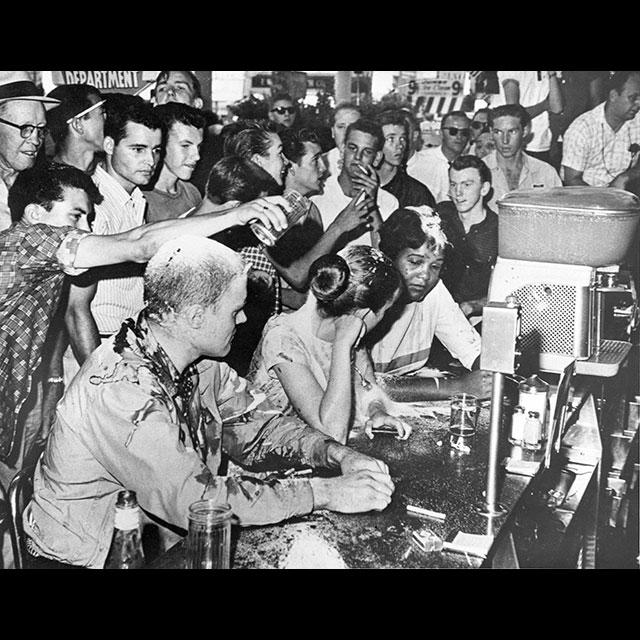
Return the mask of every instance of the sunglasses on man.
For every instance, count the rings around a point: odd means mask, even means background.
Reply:
[[[459,133],[464,137],[470,137],[470,129],[468,128],[446,127],[442,129],[448,132],[452,137],[456,137]]]
[[[29,138],[33,133],[35,131],[37,131],[37,135],[39,139],[44,139],[47,129],[46,125],[37,126],[29,124],[18,125],[18,124],[0,118],[0,122],[13,127],[19,129],[21,137],[25,139]]]
[[[478,121],[473,121],[469,124],[474,130],[478,130],[488,126],[486,122]]]
[[[291,115],[295,113],[295,108],[293,107],[278,107],[271,109],[271,112],[274,112],[280,115],[289,114]]]

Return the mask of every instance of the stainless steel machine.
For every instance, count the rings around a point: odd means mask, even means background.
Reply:
[[[631,348],[630,340],[609,338],[608,329],[615,319],[626,323],[626,334],[630,335],[638,320],[637,296],[633,276],[620,268],[630,251],[639,251],[634,242],[640,216],[640,199],[629,192],[612,188],[565,187],[546,190],[534,189],[510,192],[499,203],[499,256],[492,275],[489,291],[489,302],[504,302],[513,295],[521,309],[520,346],[523,362],[528,362],[533,370],[560,372],[575,358],[577,374],[607,377],[614,376]]]

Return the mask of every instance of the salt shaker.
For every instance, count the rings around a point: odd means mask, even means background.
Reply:
[[[539,450],[542,445],[541,441],[542,437],[542,427],[539,414],[537,411],[529,411],[524,425],[523,440],[523,448],[530,450]]]

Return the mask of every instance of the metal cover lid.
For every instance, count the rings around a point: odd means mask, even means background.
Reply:
[[[572,187],[557,187],[549,189],[530,189],[514,191],[508,193],[498,201],[499,207],[529,207],[537,209],[561,209],[579,212],[627,212],[640,211],[640,198],[631,193],[621,189],[602,187],[586,187],[574,186]]]

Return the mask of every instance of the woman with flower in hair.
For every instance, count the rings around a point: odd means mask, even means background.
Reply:
[[[366,435],[373,437],[372,430],[385,426],[396,431],[399,438],[406,439],[410,433],[410,427],[387,412],[391,402],[376,384],[370,358],[362,339],[380,320],[399,294],[400,279],[390,260],[379,251],[369,246],[353,245],[336,254],[329,254],[317,259],[311,266],[309,274],[309,295],[304,305],[295,312],[272,317],[266,325],[248,376],[283,412],[295,412],[310,425],[326,433],[341,443],[346,442],[349,430],[354,424],[363,425]]]
[[[380,227],[380,248],[392,261],[401,276],[403,286],[402,295],[367,339],[380,384],[395,401],[413,401],[443,399],[457,393],[465,392],[484,397],[491,396],[491,373],[478,370],[481,345],[480,337],[440,279],[447,239],[440,225],[440,219],[428,206],[398,208]],[[414,375],[427,364],[434,335],[469,372],[457,378],[449,379]]]

